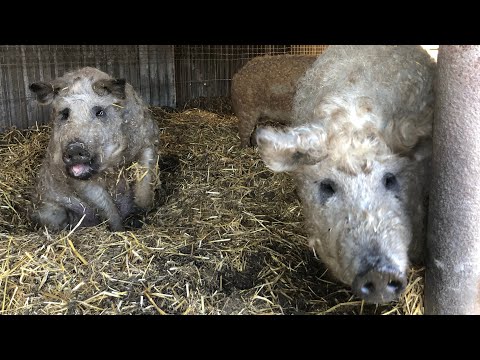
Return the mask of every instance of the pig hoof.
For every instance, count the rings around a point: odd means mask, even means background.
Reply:
[[[240,148],[246,148],[253,147],[257,143],[253,144],[251,136],[250,138],[244,139],[242,138],[240,142]]]
[[[121,232],[125,230],[123,226],[124,225],[118,224],[109,224],[109,227],[110,231],[115,232]]]
[[[143,219],[136,216],[132,216],[134,217],[127,218],[125,222],[125,228],[129,230],[138,229],[142,228],[145,223],[144,223]]]
[[[145,223],[145,216],[147,212],[147,210],[143,208],[137,207],[139,206],[134,206],[134,207],[129,215],[125,219],[123,223],[124,223],[125,228],[129,229],[130,230],[142,228]]]

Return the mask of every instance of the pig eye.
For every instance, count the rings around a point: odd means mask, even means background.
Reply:
[[[69,108],[67,108],[63,109],[63,110],[59,112],[60,118],[62,120],[67,120],[69,116],[70,110]]]
[[[398,182],[395,176],[391,173],[386,173],[383,178],[383,183],[386,189],[389,190],[394,191],[398,189]]]
[[[319,187],[321,202],[323,203],[328,199],[334,195],[336,191],[335,189],[336,187],[335,183],[331,180],[327,179],[320,182]]]
[[[106,113],[104,109],[100,107],[94,107],[93,109],[95,113],[96,117],[105,117],[106,115]]]

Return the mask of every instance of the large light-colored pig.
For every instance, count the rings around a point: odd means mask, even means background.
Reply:
[[[268,167],[277,172],[292,172],[302,202],[311,246],[336,278],[352,287],[353,292],[368,302],[381,303],[396,299],[406,287],[409,263],[421,260],[425,237],[434,96],[433,85],[435,62],[420,46],[329,46],[300,81],[294,101],[293,126],[283,130],[277,130],[269,127],[257,129],[256,138],[260,154]]]

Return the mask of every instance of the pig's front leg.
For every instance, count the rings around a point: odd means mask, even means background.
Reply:
[[[112,231],[122,231],[124,230],[119,212],[110,195],[105,188],[96,183],[79,181],[76,185],[82,198],[86,200],[90,205],[98,210],[102,219],[107,220],[109,226]]]
[[[135,205],[144,210],[148,210],[153,206],[157,167],[156,168],[157,161],[156,154],[153,148],[145,148],[142,152],[138,163],[140,170],[134,190],[134,199]]]
[[[68,227],[76,226],[82,217],[85,216],[84,220],[82,224],[96,225],[98,222],[95,217],[94,211],[78,198],[72,195],[57,195],[52,198],[48,197],[42,200],[39,204],[35,204],[32,215],[32,219],[35,224],[41,226],[47,226],[50,230],[59,231]]]
[[[55,231],[59,231],[65,228],[70,225],[68,213],[66,208],[58,203],[49,201],[45,201],[35,208],[32,215],[32,219],[34,223],[40,226],[46,226],[51,230]]]

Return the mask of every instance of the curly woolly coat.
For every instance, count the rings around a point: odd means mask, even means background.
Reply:
[[[268,167],[275,171],[289,171],[293,174],[302,203],[311,245],[337,278],[353,287],[355,292],[369,302],[382,302],[394,299],[404,289],[409,261],[418,261],[421,257],[425,236],[425,228],[434,99],[433,85],[435,62],[421,46],[330,46],[298,82],[298,89],[294,99],[291,127],[281,130],[268,127],[257,129],[256,136],[259,152]],[[384,288],[367,295],[372,271],[376,272],[372,277],[383,283]],[[395,286],[389,286],[392,277]],[[364,279],[368,287],[361,286]]]
[[[259,119],[268,118],[282,124],[286,124],[290,122],[297,82],[305,73],[315,60],[317,56],[307,55],[282,55],[270,56],[255,57],[245,64],[234,76],[232,80],[231,95],[233,109],[238,118],[238,126],[241,146],[251,145],[251,135],[255,128]]]

